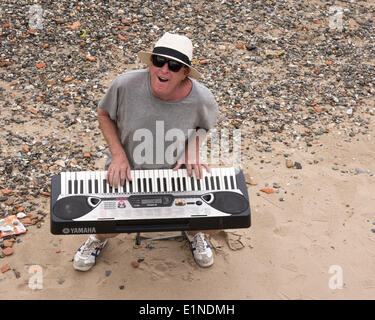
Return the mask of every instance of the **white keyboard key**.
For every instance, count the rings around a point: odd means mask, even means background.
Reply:
[[[177,192],[178,192],[178,173],[177,171],[173,171],[172,169],[172,176],[174,184],[174,191]]]
[[[178,169],[177,172],[178,178],[180,185],[180,191],[186,191],[185,189],[187,188],[185,187],[184,186],[183,173],[183,169]]]
[[[164,170],[158,170],[159,186],[160,189],[158,190],[161,192],[167,191],[165,190],[164,189],[164,184],[163,180],[164,176]]]
[[[139,172],[138,170],[134,170],[134,174],[133,189],[135,193],[140,192],[142,191],[140,190],[138,190],[138,186]]]
[[[234,167],[231,167],[230,169],[231,177],[233,177],[234,190],[235,189],[237,189],[237,185],[236,180],[235,170]]]
[[[106,171],[102,171],[101,173],[100,171],[99,188],[99,193],[107,193],[108,191],[108,184],[106,180],[106,176],[107,172]],[[104,187],[105,185],[105,189]]]
[[[172,191],[171,184],[171,179],[170,170],[164,170],[164,176],[166,179],[167,190],[165,191],[169,192]]]
[[[220,190],[224,190],[225,188],[223,173],[222,169],[220,168],[218,171],[219,178],[220,182]]]
[[[68,193],[67,190],[66,185],[67,187],[67,173],[65,172],[61,172],[60,181],[61,194],[64,195]]]
[[[191,180],[187,173],[187,170],[185,169],[184,168],[182,172],[183,174],[183,178],[185,179],[186,183],[186,191],[191,191]]]
[[[157,186],[158,170],[150,170],[151,174],[152,184],[152,191],[153,193],[158,192],[159,192]]]
[[[77,172],[77,185],[76,183],[77,189],[77,194],[82,194],[83,192],[83,184],[84,176],[84,172],[80,171],[81,172]]]
[[[129,191],[132,193],[136,193],[136,188],[135,190],[136,186],[135,175],[135,170],[131,170],[131,179],[132,177],[131,184],[129,181]]]
[[[145,170],[144,173],[143,184],[145,184],[145,187],[144,192],[148,192],[147,193],[151,192],[150,188],[149,187],[149,170]]]
[[[95,193],[95,171],[90,171],[90,175],[89,178],[91,182],[91,189],[90,187],[90,183],[88,186],[88,193]]]
[[[215,168],[211,168],[211,178],[210,176],[211,186],[212,186],[214,190],[218,190],[217,184],[216,181],[216,172]]]

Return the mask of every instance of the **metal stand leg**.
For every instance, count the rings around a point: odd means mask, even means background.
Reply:
[[[185,238],[185,235],[183,231],[182,230],[180,235],[178,235],[166,236],[154,238],[150,238],[144,239],[141,240],[140,233],[138,232],[136,236],[136,245],[140,245],[142,241],[149,241],[164,240],[180,238]]]
[[[140,245],[141,244],[140,233],[138,232],[136,236],[136,245]]]

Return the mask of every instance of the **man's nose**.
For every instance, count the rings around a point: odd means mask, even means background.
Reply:
[[[168,63],[165,63],[161,68],[162,71],[166,73],[167,72],[169,71],[168,67]]]

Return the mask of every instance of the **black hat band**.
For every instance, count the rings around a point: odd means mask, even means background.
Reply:
[[[152,53],[154,54],[167,55],[173,57],[182,61],[186,64],[190,66],[191,64],[191,63],[188,57],[184,54],[176,50],[167,47],[163,47],[159,46],[154,48]]]

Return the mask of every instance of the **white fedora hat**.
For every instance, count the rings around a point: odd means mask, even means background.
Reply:
[[[172,59],[182,63],[189,67],[190,71],[188,75],[196,79],[200,78],[200,73],[196,69],[191,66],[192,62],[192,58],[193,46],[191,41],[188,37],[176,34],[172,34],[167,32],[157,41],[152,52],[142,51],[138,52],[137,54],[141,61],[149,66],[151,63],[150,55],[157,55]]]

